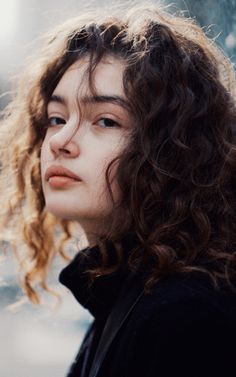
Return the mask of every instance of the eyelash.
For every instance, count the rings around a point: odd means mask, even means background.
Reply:
[[[66,121],[62,118],[54,116],[53,117],[49,117],[48,120],[48,127],[50,127],[57,126],[62,124],[66,124]],[[52,120],[57,120],[61,121],[56,124],[52,124],[52,122],[51,124]]]
[[[99,119],[96,123],[97,124],[101,121],[108,121],[109,124],[112,123],[113,125],[114,126],[108,125],[107,127],[105,126],[101,126],[101,127],[106,128],[115,128],[120,127],[119,123],[118,123],[112,119],[107,117],[103,117]]]
[[[120,124],[113,120],[113,119],[106,117],[102,117],[98,119],[99,120],[95,122],[96,125],[100,123],[98,122],[104,121],[109,123],[110,125],[105,125],[101,126],[100,124],[100,127],[105,128],[115,128],[120,127]],[[62,124],[66,124],[66,121],[62,118],[54,116],[48,118],[48,123],[47,127],[49,128],[50,127],[58,126]],[[52,121],[56,121],[54,120],[58,121],[59,119],[59,122],[55,124],[52,124]],[[112,122],[112,127],[111,125]]]

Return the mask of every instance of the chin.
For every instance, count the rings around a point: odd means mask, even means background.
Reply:
[[[65,209],[65,207],[55,206],[47,204],[46,203],[45,210],[53,215],[58,219],[67,220],[79,222],[83,222],[85,220],[90,220],[90,222],[93,218],[93,214],[91,214],[87,211],[83,211],[79,210],[80,209],[75,210],[75,207],[70,208],[68,205]]]
[[[58,206],[58,203],[57,206],[47,203],[46,202],[45,209],[46,211],[50,213],[56,217],[60,219],[69,220],[75,220],[76,214],[74,213],[74,209],[67,208]]]
[[[85,223],[89,222],[90,223],[97,222],[109,216],[111,208],[107,205],[108,206],[101,207],[94,205],[94,203],[83,202],[83,206],[82,203],[77,202],[71,198],[73,200],[69,200],[68,196],[66,201],[61,197],[59,198],[55,195],[45,195],[45,210],[60,219],[67,220],[76,221],[80,223]]]

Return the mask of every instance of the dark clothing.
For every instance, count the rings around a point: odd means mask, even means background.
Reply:
[[[216,376],[227,377],[236,377],[235,357],[236,353],[236,295],[229,291],[215,290],[209,279],[202,274],[193,273],[188,275],[175,275],[164,278],[157,283],[149,294],[142,293],[143,283],[141,276],[133,276],[133,288],[140,292],[138,301],[120,327],[109,347],[97,375],[99,377],[210,377]],[[63,270],[60,276],[60,281],[70,289],[80,303],[91,312],[95,319],[87,333],[79,353],[70,369],[68,377],[88,377],[101,338],[107,319],[114,307],[126,293],[126,283],[130,278],[130,274],[127,270],[107,277],[98,277],[90,288],[88,284],[88,276],[84,272],[87,267],[92,265],[99,256],[99,249],[91,248],[78,253],[72,263]],[[84,255],[90,255],[95,257],[88,259]]]

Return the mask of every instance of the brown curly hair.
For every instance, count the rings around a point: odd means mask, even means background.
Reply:
[[[234,73],[230,62],[218,48],[193,21],[180,16],[173,16],[158,6],[148,7],[135,7],[121,16],[105,16],[104,12],[75,18],[60,26],[47,36],[43,46],[21,80],[14,99],[7,108],[1,126],[1,196],[4,200],[1,217],[2,239],[9,240],[14,244],[21,263],[25,270],[24,285],[26,292],[34,302],[39,302],[36,283],[48,290],[46,276],[56,251],[66,257],[65,244],[73,235],[72,223],[60,220],[46,212],[40,177],[40,150],[45,131],[47,103],[54,89],[68,67],[82,57],[89,56],[88,74],[90,86],[93,91],[93,71],[104,56],[112,55],[125,61],[125,69],[123,78],[124,90],[135,118],[135,123],[129,143],[123,154],[111,162],[106,172],[106,179],[111,198],[110,173],[112,165],[118,161],[117,180],[122,193],[121,201],[113,204],[114,208],[112,221],[109,231],[98,240],[103,258],[100,266],[91,272],[92,276],[108,274],[118,269],[124,261],[120,240],[128,235],[135,240],[133,249],[129,251],[128,266],[132,269],[142,269],[148,271],[147,288],[163,276],[172,273],[204,272],[210,275],[216,285],[221,278],[229,283],[235,279],[236,245],[236,196],[235,191],[236,169],[236,153],[234,131],[236,122]],[[107,239],[117,244],[118,262],[108,263]]]

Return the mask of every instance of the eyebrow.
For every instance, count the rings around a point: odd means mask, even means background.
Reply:
[[[129,111],[131,110],[128,101],[124,98],[120,96],[114,95],[89,95],[81,98],[80,101],[81,102],[85,104],[104,103],[111,103],[115,105],[117,105],[124,108]],[[68,105],[66,98],[60,95],[54,94],[50,97],[50,98],[48,103],[55,102],[63,105],[66,106]]]

